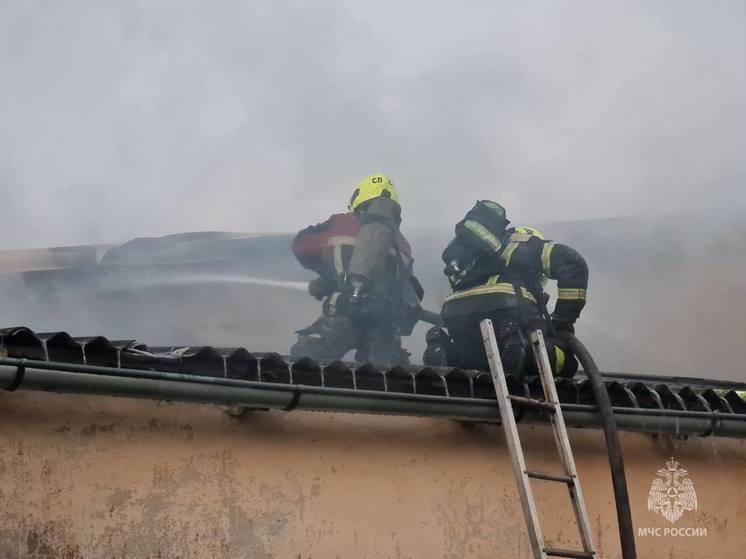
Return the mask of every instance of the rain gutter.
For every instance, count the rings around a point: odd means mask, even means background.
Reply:
[[[400,415],[443,418],[462,421],[499,422],[498,406],[495,399],[466,398],[273,383],[146,370],[111,368],[77,364],[46,362],[2,357],[0,361],[0,387],[9,390],[19,389],[65,393],[90,394],[258,408]],[[613,407],[618,429],[625,431],[679,435],[716,436],[746,438],[746,414]],[[595,405],[563,403],[562,407],[567,425],[577,427],[599,427],[601,419]],[[546,418],[540,414],[527,412],[520,420],[527,423],[546,423]]]

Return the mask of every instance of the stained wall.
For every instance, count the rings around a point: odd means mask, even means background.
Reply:
[[[236,419],[218,407],[117,398],[22,392],[0,394],[0,558],[89,558],[300,559],[369,558],[519,559],[531,557],[501,427],[492,425],[464,425],[446,420],[305,412],[253,412]],[[624,434],[622,438],[636,529],[653,529],[637,539],[639,558],[742,558],[746,543],[746,441],[727,439],[690,439]],[[620,557],[608,466],[600,430],[572,430],[571,435],[594,532],[603,558]],[[687,471],[697,493],[698,507],[673,524],[647,509],[648,494],[657,472],[673,456]],[[549,541],[560,548],[578,546],[566,489],[536,481],[537,500]],[[542,426],[522,426],[522,432],[532,469],[550,469],[554,457],[551,430]]]

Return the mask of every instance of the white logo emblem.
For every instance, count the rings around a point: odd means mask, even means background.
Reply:
[[[697,510],[697,497],[692,480],[687,477],[688,471],[679,467],[679,463],[672,457],[666,464],[666,469],[659,469],[657,473],[659,477],[652,482],[648,500],[648,511],[659,513],[672,524],[678,521],[685,511],[692,511]]]

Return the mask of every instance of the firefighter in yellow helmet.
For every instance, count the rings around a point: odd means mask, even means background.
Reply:
[[[510,228],[504,208],[493,201],[484,200],[478,202],[455,227],[455,236],[442,254],[453,293],[445,299],[441,313],[447,330],[433,327],[428,333],[424,362],[429,365],[444,365],[483,370],[488,368],[479,322],[486,318],[491,319],[495,328],[505,373],[520,375],[534,368],[533,359],[529,359],[528,331],[536,329],[543,330],[551,363],[555,374],[571,377],[577,369],[577,361],[555,334],[562,331],[574,332],[574,324],[584,307],[588,282],[588,267],[582,256],[569,246],[546,240],[538,230],[528,227]],[[551,318],[546,310],[547,296],[542,288],[548,277],[558,282],[558,297]]]
[[[293,243],[293,252],[304,267],[313,271],[319,276],[309,284],[309,293],[322,302],[322,316],[310,326],[298,331],[298,340],[290,350],[291,358],[339,359],[352,349],[356,349],[355,360],[384,364],[399,364],[408,362],[408,353],[401,347],[401,336],[410,334],[417,320],[415,311],[422,297],[422,290],[413,275],[413,261],[410,245],[400,231],[401,211],[395,186],[390,178],[382,174],[373,174],[358,183],[349,201],[347,213],[333,215],[323,223],[306,228],[297,235]]]
[[[398,195],[394,184],[390,178],[381,174],[375,174],[367,177],[357,184],[348,205],[348,210],[353,211],[365,204],[379,198],[383,198],[397,203],[398,207]],[[401,221],[400,216],[401,208],[396,209],[393,205],[383,204],[389,207],[391,212],[390,219]]]

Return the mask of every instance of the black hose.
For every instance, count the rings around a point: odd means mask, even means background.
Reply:
[[[574,335],[567,333],[561,333],[560,338],[576,356],[590,380],[601,419],[606,442],[616,506],[622,553],[623,559],[636,559],[635,538],[634,533],[622,452],[614,415],[609,396],[603,379],[589,351]]]

